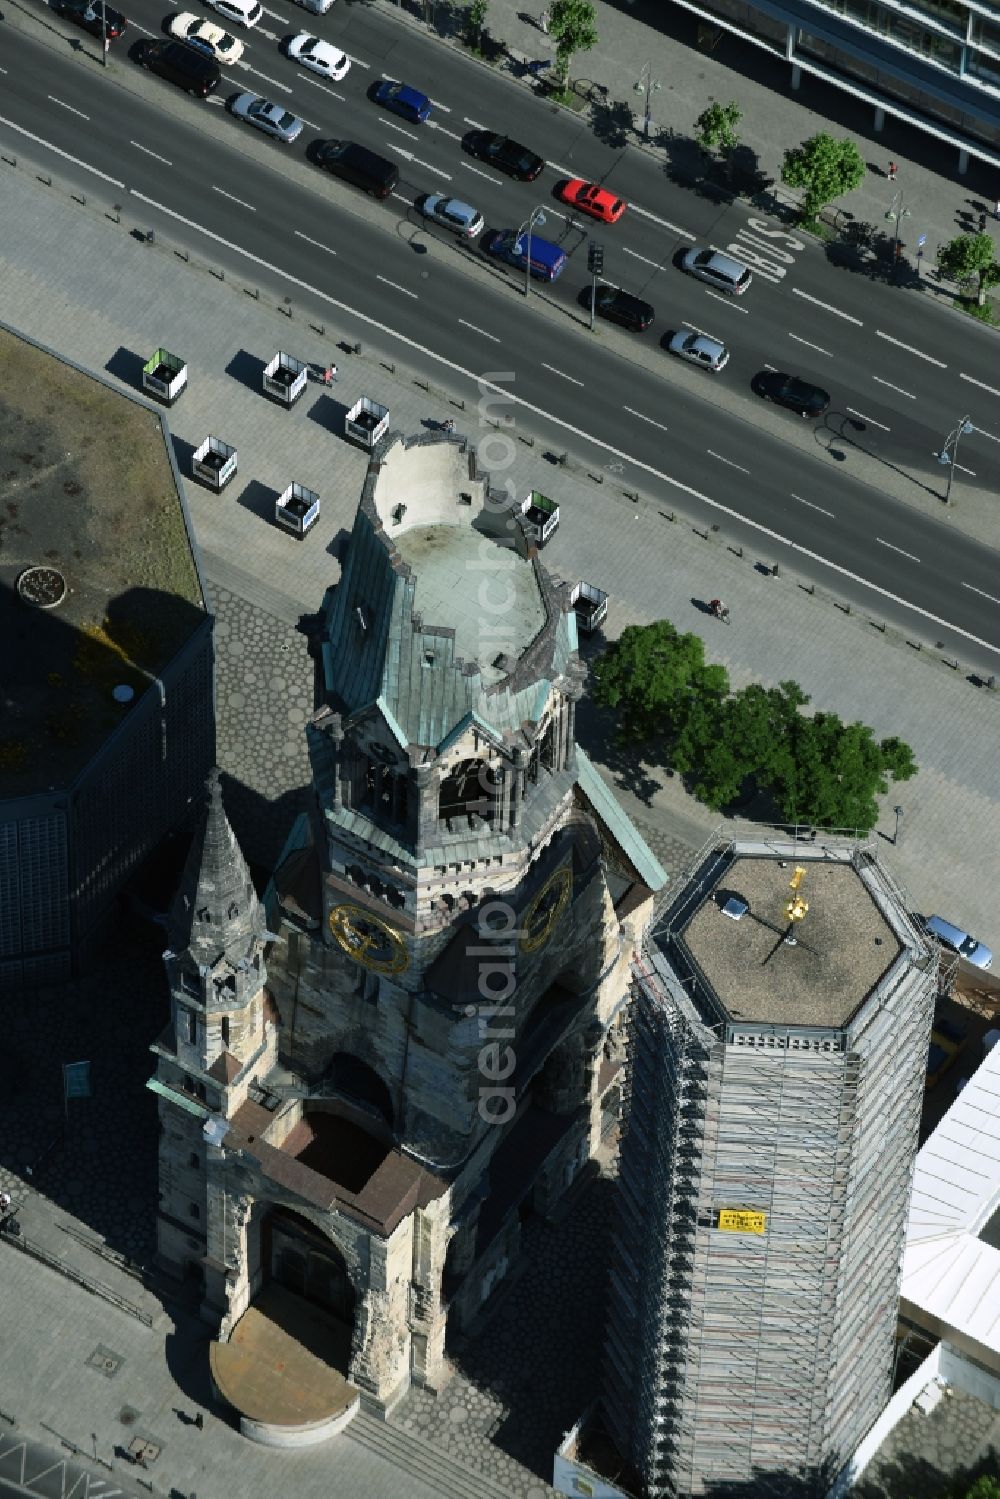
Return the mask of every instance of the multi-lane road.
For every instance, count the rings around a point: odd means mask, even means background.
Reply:
[[[916,296],[829,265],[819,248],[744,204],[722,205],[673,183],[656,158],[597,135],[586,120],[555,109],[378,10],[338,5],[318,19],[284,2],[246,32],[243,59],[225,69],[219,99],[192,101],[130,60],[142,38],[161,35],[170,10],[156,0],[135,0],[109,72],[69,56],[65,35],[93,52],[99,45],[36,2],[47,28],[4,29],[0,139],[9,149],[46,156],[82,180],[97,171],[154,217],[166,211],[180,234],[215,236],[213,255],[253,262],[408,342],[410,359],[450,363],[461,377],[505,370],[528,423],[587,459],[703,518],[718,518],[777,558],[784,543],[798,549],[800,565],[856,597],[882,590],[881,613],[910,606],[928,616],[926,633],[966,635],[963,654],[990,663],[1000,642],[1000,578],[996,554],[899,497],[904,487],[941,496],[946,475],[934,456],[960,417],[969,414],[975,430],[962,438],[955,488],[995,492],[1000,486],[1000,387],[993,334]],[[571,260],[559,282],[523,296],[523,280],[420,220],[412,204],[421,192],[448,192],[476,204],[489,226],[517,228],[540,205],[546,218],[537,231],[563,245]],[[390,201],[376,206],[308,163],[311,143],[333,136],[354,139],[398,160],[402,180]],[[604,327],[594,336],[579,302],[592,237],[605,246],[605,276],[654,303],[657,322],[644,336]],[[791,370],[831,391],[830,413],[815,426],[759,403],[750,380],[763,367]],[[481,126],[509,132],[546,158],[546,170],[533,185],[504,178],[463,150],[463,136]],[[692,242],[726,249],[754,267],[755,280],[746,297],[727,299],[681,273],[676,260]],[[307,129],[292,148],[265,141],[226,112],[225,99],[244,89],[259,90],[303,117]],[[631,204],[620,224],[609,228],[573,216],[554,194],[568,174],[600,180]],[[316,80],[283,54],[281,41],[308,28],[348,51],[353,68],[340,84]],[[688,368],[666,354],[665,342],[678,327],[693,327],[725,340],[733,357],[720,377]],[[371,103],[366,92],[382,76],[401,78],[432,95],[436,109],[426,126],[407,125]]]

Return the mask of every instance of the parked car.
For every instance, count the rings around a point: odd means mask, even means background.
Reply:
[[[128,24],[125,16],[118,11],[104,5],[102,0],[53,0],[53,8],[56,13],[74,22],[96,37],[106,36],[110,39],[115,39],[121,36]]]
[[[528,236],[511,229],[490,231],[482,241],[482,248],[487,254],[497,257],[522,270],[528,270],[529,249]],[[553,281],[561,274],[567,262],[567,256],[560,247],[536,234],[530,237],[530,274],[537,279]]]
[[[342,80],[350,70],[350,60],[344,52],[304,30],[294,37],[288,44],[288,55],[304,67],[318,75],[338,81]]]
[[[374,101],[396,114],[412,123],[420,124],[425,123],[432,111],[432,103],[428,96],[404,83],[383,79],[372,88],[371,95]]]
[[[757,375],[753,382],[753,389],[759,396],[782,406],[804,418],[821,416],[829,407],[831,399],[829,393],[820,387],[784,372],[765,371]]]
[[[932,915],[924,921],[926,930],[948,948],[957,953],[971,964],[985,970],[991,967],[993,959],[992,951],[986,946],[968,933],[937,915]]]
[[[238,25],[248,28],[256,25],[260,20],[263,14],[262,5],[256,0],[207,0],[208,4],[222,16]]]
[[[229,106],[233,114],[273,138],[287,144],[294,142],[302,132],[304,122],[282,106],[248,92],[239,95]]]
[[[475,238],[482,232],[485,222],[482,214],[472,206],[458,199],[447,197],[441,194],[427,194],[417,198],[416,208],[422,215],[463,238]]]
[[[141,64],[160,76],[191,93],[203,98],[216,89],[221,79],[221,74],[217,63],[202,50],[175,39],[146,42],[138,56]]]
[[[310,13],[322,15],[327,13],[333,5],[334,0],[295,0],[295,3]]]
[[[615,224],[625,212],[627,205],[625,201],[606,189],[582,179],[574,179],[561,183],[557,189],[557,195],[562,201],[576,210],[608,224]]]
[[[191,45],[199,46],[222,65],[234,64],[242,55],[245,45],[219,26],[192,13],[185,12],[171,18],[169,30],[172,35]]]
[[[650,303],[620,288],[606,284],[599,284],[596,289],[596,301],[593,287],[586,287],[581,294],[582,303],[590,312],[593,301],[593,309],[597,315],[619,324],[633,331],[642,332],[649,328],[655,318],[655,310]]]
[[[380,199],[386,199],[398,184],[400,171],[395,163],[354,142],[332,139],[315,146],[314,159],[324,169]]]
[[[727,294],[742,295],[752,283],[752,273],[748,267],[726,255],[711,250],[694,247],[685,253],[681,262],[684,270]]]
[[[687,332],[680,330],[673,335],[669,342],[670,352],[702,368],[716,373],[721,372],[729,361],[730,353],[724,344],[712,338],[697,332]]]
[[[533,181],[539,176],[545,164],[542,158],[511,138],[490,131],[476,130],[464,137],[465,147],[475,156],[518,180]]]

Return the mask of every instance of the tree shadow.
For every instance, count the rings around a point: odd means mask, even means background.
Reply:
[[[902,289],[913,289],[925,283],[926,278],[921,275],[919,265],[914,265],[896,248],[897,242],[894,232],[863,219],[844,220],[836,240],[828,241],[824,247],[829,264],[865,277],[875,283]]]
[[[614,711],[598,708],[589,693],[578,702],[576,716],[576,740],[590,758],[607,769],[621,788],[630,792],[648,807],[660,787],[660,782],[644,765],[657,763],[657,755],[652,745],[633,746],[625,743],[619,738],[620,722]]]
[[[596,138],[613,149],[622,149],[630,142],[634,134],[632,111],[629,105],[618,101],[593,103],[591,111],[591,127]]]

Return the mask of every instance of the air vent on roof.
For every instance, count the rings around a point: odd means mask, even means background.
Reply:
[[[735,921],[739,921],[747,912],[749,907],[747,902],[737,897],[729,897],[721,908],[723,913]]]
[[[470,506],[472,505],[472,494],[467,492],[460,492],[458,498],[459,504]]]
[[[355,609],[356,616],[359,626],[363,631],[367,631],[368,623],[367,611],[364,606],[358,605]]]

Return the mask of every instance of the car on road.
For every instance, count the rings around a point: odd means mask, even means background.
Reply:
[[[765,399],[785,407],[804,418],[821,416],[829,408],[831,396],[822,388],[788,373],[775,371],[763,371],[755,377],[752,386],[755,393]]]
[[[957,926],[936,915],[932,915],[923,922],[927,931],[945,946],[957,953],[972,965],[985,970],[991,967],[993,959],[992,951],[984,944]]]
[[[400,174],[397,164],[361,145],[350,141],[332,139],[316,143],[310,154],[319,166],[379,199],[387,199],[398,183]]]
[[[106,36],[110,39],[115,39],[121,36],[128,24],[125,16],[118,11],[103,5],[103,0],[54,0],[52,8],[58,14],[80,26],[96,37]],[[102,25],[102,8],[104,13]]]
[[[350,60],[344,52],[308,32],[299,32],[288,44],[287,51],[290,57],[304,67],[318,75],[338,81],[342,80],[350,70]]]
[[[263,14],[263,9],[258,0],[206,0],[210,7],[228,20],[246,28],[254,26],[259,22]]]
[[[464,138],[464,146],[473,155],[520,181],[534,181],[540,174],[545,164],[542,158],[511,138],[487,130],[475,130]]]
[[[236,63],[242,55],[245,45],[216,24],[186,11],[171,18],[169,28],[170,34],[191,45],[199,46],[223,66]]]
[[[428,96],[406,84],[390,80],[381,80],[372,87],[371,96],[373,100],[389,110],[412,123],[423,124],[432,112],[432,103]]]
[[[295,0],[295,3],[310,13],[322,15],[326,14],[332,7],[334,0]]]
[[[606,189],[582,179],[572,179],[559,184],[556,195],[565,203],[578,211],[608,224],[617,223],[628,207],[625,201]]]
[[[593,302],[593,309],[596,314],[636,332],[642,332],[649,328],[655,318],[655,310],[650,303],[616,286],[601,283],[596,289],[596,298],[593,287],[586,287],[581,294],[582,303],[590,312]]]
[[[683,255],[681,263],[684,270],[727,294],[742,295],[752,283],[752,273],[748,267],[726,255],[712,250],[693,247]]]
[[[261,96],[246,91],[231,101],[229,108],[234,115],[273,138],[287,144],[294,142],[302,132],[304,122],[281,105],[272,102]]]
[[[530,255],[530,274],[540,280],[555,281],[568,263],[566,254],[560,247],[537,235],[528,236],[513,229],[492,231],[483,238],[482,247],[487,254],[501,259],[521,270],[527,270]]]
[[[417,210],[425,217],[463,238],[476,238],[485,226],[483,215],[473,206],[458,199],[439,194],[426,194],[416,200]]]
[[[145,42],[139,53],[139,60],[144,67],[191,93],[204,98],[218,87],[221,77],[219,66],[203,49],[194,47],[175,39]]]
[[[680,330],[671,337],[668,347],[671,353],[696,365],[701,368],[717,373],[721,372],[729,361],[730,353],[724,344],[704,334]]]

